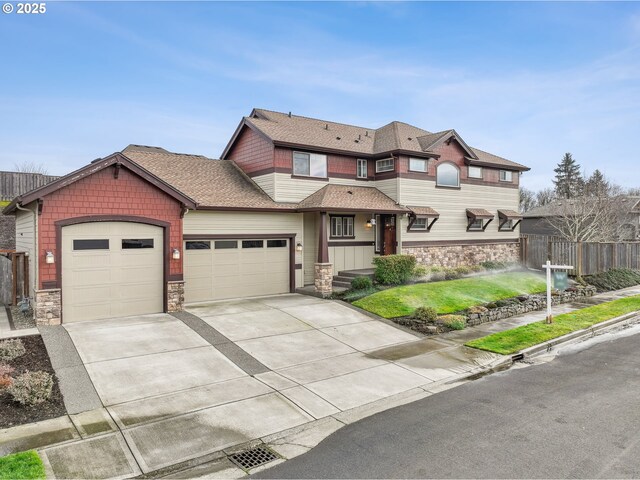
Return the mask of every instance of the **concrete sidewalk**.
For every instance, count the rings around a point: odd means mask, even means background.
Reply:
[[[166,315],[155,318],[153,330],[148,319],[115,321],[109,329],[103,324],[74,324],[67,327],[104,406],[61,418],[0,431],[1,454],[38,447],[51,478],[126,478],[144,473],[158,476],[172,472],[173,479],[206,476],[238,477],[246,474],[227,459],[226,454],[257,443],[266,443],[286,459],[304,453],[341,426],[395,406],[408,403],[453,386],[459,380],[491,369],[508,358],[463,347],[468,340],[544,319],[545,311],[532,313],[430,338],[423,338],[371,318],[340,303],[295,294],[248,301],[221,302],[190,308],[183,321]],[[559,305],[553,309],[555,315],[621,297],[640,294],[640,287],[594,296],[584,303]],[[154,343],[144,333],[163,332]],[[183,350],[175,351],[177,338]]]

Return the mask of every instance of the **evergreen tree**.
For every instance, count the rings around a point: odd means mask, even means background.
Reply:
[[[556,195],[561,198],[575,198],[583,194],[584,180],[581,171],[581,167],[572,157],[571,153],[566,153],[561,161],[554,170],[556,175],[554,181]]]
[[[589,196],[604,197],[609,196],[611,189],[611,184],[602,173],[598,168],[593,173],[588,179],[585,184],[585,194]]]

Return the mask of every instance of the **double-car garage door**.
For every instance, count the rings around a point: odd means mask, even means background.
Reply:
[[[162,312],[164,308],[164,261],[171,261],[164,252],[164,229],[157,226],[131,222],[93,222],[62,227],[62,290],[63,322],[68,322]],[[224,299],[284,293],[290,292],[290,238],[263,238],[241,239],[187,240],[184,247],[185,302],[201,302]]]
[[[186,241],[184,246],[185,258],[185,303],[285,293],[290,291],[290,238],[258,238],[246,239],[230,238],[228,239],[207,239]]]

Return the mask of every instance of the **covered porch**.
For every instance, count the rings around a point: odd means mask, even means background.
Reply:
[[[333,185],[327,185],[300,203],[299,210],[303,212],[305,245],[303,249],[304,265],[304,286],[314,285],[316,292],[326,296],[332,292],[334,277],[349,277],[340,273],[372,269],[374,256],[395,254],[398,247],[396,227],[400,225],[400,217],[408,213],[408,209],[395,203],[392,199],[373,187],[364,187]],[[351,282],[346,278],[340,278],[335,281],[341,283],[344,288]]]

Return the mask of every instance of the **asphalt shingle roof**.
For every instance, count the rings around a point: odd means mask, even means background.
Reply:
[[[395,121],[376,129],[351,125],[261,109],[254,109],[251,116],[243,120],[262,132],[273,141],[285,144],[302,145],[312,148],[333,149],[358,154],[375,155],[400,150],[423,154],[445,137],[453,133],[451,130],[433,133],[406,123]],[[472,147],[473,152],[478,156],[478,161],[517,170],[528,170],[526,166]]]
[[[297,205],[275,202],[238,168],[234,162],[227,160],[215,160],[199,155],[180,154],[169,152],[161,148],[130,145],[121,152],[128,158],[174,187],[195,200],[199,207],[208,207],[294,210]]]
[[[406,208],[397,204],[389,197],[376,188],[372,187],[365,187],[328,184],[302,201],[298,205],[298,209],[303,210],[350,210],[371,211],[394,212],[408,212]]]

